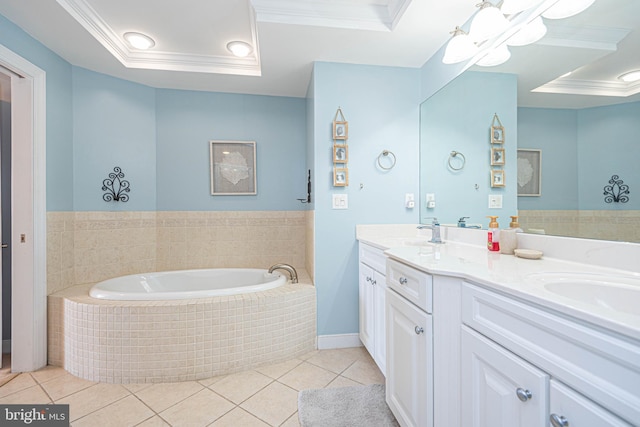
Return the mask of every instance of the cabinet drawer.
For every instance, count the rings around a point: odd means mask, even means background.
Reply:
[[[632,424],[637,424],[640,419],[640,394],[637,387],[640,382],[640,344],[616,336],[599,330],[594,326],[588,326],[535,306],[502,295],[466,282],[462,290],[462,321],[467,325],[498,343],[551,375]]]
[[[428,313],[432,313],[432,295],[433,279],[431,275],[408,266],[391,259],[387,259],[387,274],[386,279],[388,287],[394,290],[418,307]]]
[[[362,243],[359,243],[359,261],[367,265],[377,271],[384,274],[385,272],[385,260],[386,258],[382,250]]]

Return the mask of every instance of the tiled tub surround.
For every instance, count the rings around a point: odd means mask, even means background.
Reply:
[[[77,285],[93,283],[115,277],[143,272],[204,268],[244,267],[251,268],[267,268],[276,263],[284,262],[304,270],[306,262],[309,215],[308,211],[206,211],[192,212],[172,211],[168,212],[49,212],[47,216],[47,284],[49,294]]]
[[[147,301],[104,301],[88,297],[88,285],[71,288],[49,296],[49,365],[63,366],[71,374],[92,381],[119,383],[171,382],[194,380],[241,371],[267,363],[283,361],[315,349],[316,327],[316,293],[305,271],[299,271],[300,284],[288,284],[271,290],[228,297],[217,297],[194,300]]]

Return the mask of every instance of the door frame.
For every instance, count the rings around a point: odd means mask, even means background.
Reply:
[[[47,300],[46,277],[46,72],[0,44],[0,65],[23,77],[12,79],[12,231],[10,241],[12,251],[12,372],[22,372],[37,370],[47,364]]]

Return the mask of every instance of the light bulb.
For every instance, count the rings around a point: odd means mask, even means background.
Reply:
[[[458,27],[454,31],[454,35],[448,43],[442,60],[446,64],[451,64],[461,62],[474,56],[478,51],[477,47],[466,33]]]
[[[509,22],[498,8],[485,0],[480,5],[480,11],[476,14],[471,23],[469,35],[474,42],[481,42],[491,38],[503,32],[507,29]]]

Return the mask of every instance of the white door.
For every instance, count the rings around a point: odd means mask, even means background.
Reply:
[[[433,365],[432,342],[432,316],[424,312],[388,288],[386,292],[387,344],[387,353],[386,401],[401,426],[433,427]]]
[[[461,374],[462,402],[462,425],[468,427],[538,427],[548,425],[547,417],[548,411],[548,375],[474,331],[462,326],[461,336],[462,370]]]

